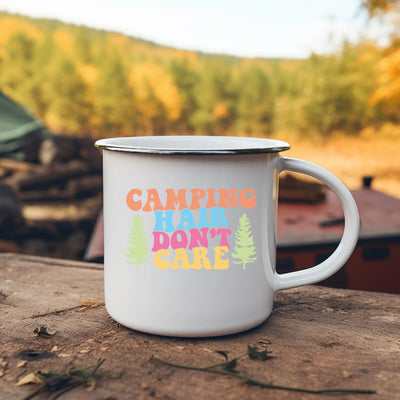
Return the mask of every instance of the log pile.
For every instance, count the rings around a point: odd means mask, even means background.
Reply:
[[[326,198],[326,187],[320,182],[306,176],[298,174],[286,173],[280,178],[279,187],[279,201],[292,202],[315,203],[324,202]]]
[[[0,158],[0,252],[14,252],[74,259],[82,259],[95,223],[102,206],[102,168],[101,155],[91,139],[66,136],[53,136],[48,138],[36,139],[26,143],[22,160]]]

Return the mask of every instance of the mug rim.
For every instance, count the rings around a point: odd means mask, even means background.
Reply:
[[[210,155],[233,154],[246,154],[275,153],[289,149],[290,145],[286,142],[274,139],[241,137],[237,136],[207,136],[185,135],[169,135],[165,136],[141,136],[119,137],[96,140],[95,144],[99,149],[125,152],[155,154],[184,155]]]

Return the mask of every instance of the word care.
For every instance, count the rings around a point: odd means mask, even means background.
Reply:
[[[166,189],[161,198],[156,189],[143,190],[135,187],[126,194],[126,204],[129,209],[136,212],[129,235],[129,242],[126,257],[128,263],[136,264],[137,268],[152,258],[156,267],[160,269],[190,269],[223,270],[229,268],[230,260],[235,264],[241,264],[245,270],[247,264],[253,263],[258,258],[251,228],[251,223],[245,211],[256,206],[256,197],[253,189],[247,188],[241,190],[235,189],[208,189],[198,188],[189,190],[185,189]],[[144,222],[141,215],[143,213],[154,213],[154,222],[151,239],[146,238]],[[230,207],[239,210],[237,221],[228,221],[225,210]],[[229,239],[234,232],[235,244],[232,251],[229,243]],[[209,251],[213,251],[213,264],[210,259]],[[229,226],[234,222],[235,231]]]

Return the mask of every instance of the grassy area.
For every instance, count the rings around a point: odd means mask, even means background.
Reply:
[[[358,137],[345,136],[341,134],[334,135],[325,141],[313,142],[302,139],[295,135],[279,135],[279,139],[287,141],[291,144],[291,149],[281,155],[299,158],[318,164],[333,173],[339,178],[351,189],[360,188],[363,176],[374,176],[373,188],[391,195],[400,198],[400,127],[387,126],[378,131],[371,129],[364,130]]]

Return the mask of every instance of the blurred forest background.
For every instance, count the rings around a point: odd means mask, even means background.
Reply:
[[[400,197],[400,2],[388,0],[368,0],[360,5],[369,11],[370,18],[382,18],[393,27],[391,42],[384,48],[374,42],[360,40],[358,44],[343,43],[340,51],[330,55],[313,55],[301,60],[267,59],[250,59],[169,48],[121,34],[62,23],[54,20],[36,19],[0,12],[0,90],[25,107],[51,131],[81,136],[89,135],[94,139],[113,136],[187,134],[236,135],[279,138],[290,142],[293,148],[288,154],[313,161],[331,170],[351,187],[359,187],[361,175],[376,175],[376,188]]]

